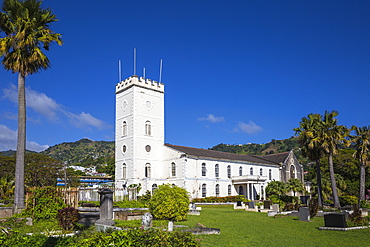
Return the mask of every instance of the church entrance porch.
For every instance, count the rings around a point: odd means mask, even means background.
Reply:
[[[265,198],[265,190],[264,192],[265,184],[267,178],[266,176],[250,175],[246,175],[244,176],[240,176],[232,177],[232,183],[234,186],[239,195],[244,195],[246,199],[253,200],[257,200]]]

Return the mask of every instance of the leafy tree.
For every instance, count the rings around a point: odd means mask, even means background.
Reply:
[[[284,195],[287,191],[287,188],[285,183],[280,181],[274,181],[276,180],[269,182],[267,186],[266,187],[265,191],[267,195],[275,195],[280,196]]]
[[[13,197],[14,189],[14,180],[11,179],[7,176],[4,176],[0,177],[0,200],[8,200],[12,198]]]
[[[179,221],[187,219],[187,215],[189,208],[189,204],[190,202],[188,192],[183,188],[182,188],[168,184],[164,185],[160,185],[155,191],[152,198],[149,202],[149,208],[154,217],[158,219],[163,219],[171,221],[170,222],[175,221]]]
[[[356,149],[354,156],[359,162],[360,164],[360,183],[359,200],[365,200],[365,180],[366,182],[365,175],[365,170],[368,165],[369,165],[370,157],[370,126],[359,127],[353,126],[352,128],[355,132],[355,136],[352,136],[352,143],[353,141]]]
[[[303,117],[300,123],[300,127],[294,129],[294,130],[298,136],[298,141],[302,147],[301,150],[304,156],[308,157],[309,160],[315,162],[316,166],[316,175],[317,187],[318,203],[319,207],[323,206],[322,186],[321,177],[321,171],[320,160],[323,155],[323,152],[318,138],[320,131],[321,114],[310,114],[306,117]]]
[[[304,191],[304,187],[302,182],[301,181],[301,180],[294,178],[288,180],[287,188],[289,191],[293,191],[293,196],[295,196],[295,193],[298,192],[302,192]]]
[[[339,113],[335,111],[329,112],[326,111],[322,118],[320,134],[317,138],[318,138],[322,148],[327,155],[328,159],[329,168],[331,183],[334,205],[334,207],[340,207],[340,203],[338,195],[334,169],[333,160],[333,156],[338,153],[339,146],[347,143],[346,137],[348,137],[349,131],[346,127],[341,125],[337,125],[337,118],[335,118]]]
[[[61,162],[57,160],[42,154],[31,153],[26,155],[25,162],[26,163],[25,170],[25,182],[28,187],[33,187],[56,186],[56,182],[58,177],[62,177],[62,166]]]
[[[42,2],[35,0],[4,0],[2,8],[3,12],[0,13],[0,31],[5,33],[6,37],[0,38],[0,56],[3,57],[2,63],[5,69],[18,74],[18,132],[16,162],[15,196],[14,205],[15,211],[19,208],[24,208],[24,168],[26,137],[26,106],[25,83],[25,77],[37,72],[42,69],[46,69],[50,67],[50,62],[42,50],[49,50],[50,45],[55,41],[60,45],[62,44],[61,35],[57,33],[53,33],[49,27],[51,23],[57,21],[56,16],[52,14],[51,9],[45,9],[41,7]]]

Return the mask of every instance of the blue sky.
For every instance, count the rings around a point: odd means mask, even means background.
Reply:
[[[172,144],[203,148],[208,148],[218,144],[266,143],[274,139],[285,139],[294,135],[293,127],[298,127],[301,118],[311,113],[323,113],[327,110],[339,110],[339,124],[363,126],[370,124],[370,1],[264,1],[238,0],[136,1],[59,1],[45,0],[43,5],[50,7],[60,21],[50,27],[63,35],[64,46],[53,45],[47,55],[52,63],[52,68],[27,77],[27,148],[38,151],[63,142],[72,142],[83,138],[114,141],[115,109],[115,85],[118,81],[118,60],[122,60],[122,79],[133,75],[133,48],[137,49],[137,74],[142,77],[145,66],[147,78],[158,80],[160,59],[164,59],[162,81],[165,85],[165,141]],[[16,149],[17,113],[16,94],[17,76],[0,67],[0,150]]]

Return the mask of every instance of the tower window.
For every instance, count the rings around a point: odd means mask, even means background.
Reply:
[[[122,166],[122,177],[124,180],[127,176],[127,168],[125,162]]]
[[[152,132],[151,127],[151,122],[150,121],[146,121],[145,124],[145,135],[150,136],[151,136],[151,130]]]
[[[175,163],[171,163],[171,175],[172,177],[176,177],[176,164]]]
[[[145,177],[148,178],[151,176],[151,166],[148,162],[145,166]]]
[[[122,136],[126,136],[127,134],[127,124],[125,120],[122,124]]]
[[[218,178],[219,176],[219,164],[216,164],[215,167],[215,177]]]
[[[202,176],[206,176],[206,164],[204,163],[202,163],[202,168],[201,173],[202,171]]]

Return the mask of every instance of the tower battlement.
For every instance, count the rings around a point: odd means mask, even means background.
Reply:
[[[134,85],[140,86],[141,87],[146,88],[160,92],[164,92],[164,84],[153,80],[142,77],[139,77],[135,75],[132,76],[116,84],[116,93],[118,93]]]

